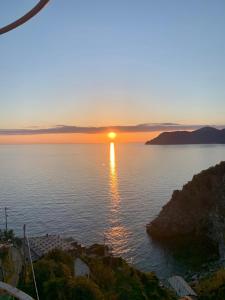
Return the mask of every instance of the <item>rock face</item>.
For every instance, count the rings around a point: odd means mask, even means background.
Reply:
[[[156,239],[164,241],[188,239],[189,241],[200,242],[203,240],[214,245],[214,250],[219,252],[220,256],[224,256],[225,250],[224,242],[225,226],[225,162],[221,162],[220,164],[203,171],[197,175],[193,176],[192,180],[183,186],[182,190],[178,191],[179,190],[174,191],[171,199],[162,209],[158,216],[151,223],[147,225],[147,231],[153,239]]]
[[[151,140],[146,142],[146,145],[166,145],[187,144],[225,144],[225,129],[220,130],[212,127],[204,127],[202,128],[191,132],[187,131],[183,131],[165,132],[162,133],[157,137]]]

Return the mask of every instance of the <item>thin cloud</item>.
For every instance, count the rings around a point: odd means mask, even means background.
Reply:
[[[56,134],[79,133],[92,134],[103,133],[108,131],[127,132],[148,132],[163,131],[186,130],[196,130],[207,125],[186,125],[175,123],[147,123],[145,124],[132,125],[120,126],[113,126],[91,127],[74,126],[64,125],[56,125],[55,127],[47,128],[40,128],[19,129],[0,129],[0,135],[28,135],[49,134]],[[222,128],[225,126],[213,126],[218,128]]]

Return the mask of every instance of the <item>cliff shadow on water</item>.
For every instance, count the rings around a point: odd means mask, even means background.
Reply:
[[[162,249],[166,254],[166,256],[171,258],[176,261],[182,270],[189,270],[193,272],[198,272],[202,270],[202,266],[208,264],[213,264],[219,260],[219,253],[217,250],[217,245],[210,240],[202,237],[202,239],[197,241],[188,236],[181,236],[183,237],[172,238],[167,240],[151,238],[151,242]]]

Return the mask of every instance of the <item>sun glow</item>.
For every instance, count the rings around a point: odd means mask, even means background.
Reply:
[[[109,131],[108,136],[111,140],[114,140],[116,138],[117,134],[114,132],[110,132]]]

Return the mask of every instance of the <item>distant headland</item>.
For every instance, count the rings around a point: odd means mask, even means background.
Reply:
[[[217,129],[213,127],[204,127],[194,131],[182,131],[164,132],[155,138],[146,142],[146,145],[172,145],[193,144],[225,144],[225,129]]]

